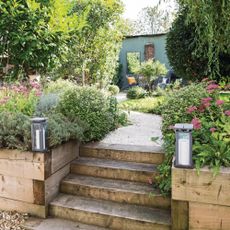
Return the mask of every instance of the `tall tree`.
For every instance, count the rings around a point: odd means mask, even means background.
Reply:
[[[172,7],[171,4],[167,4],[163,6],[160,2],[159,4],[155,6],[151,6],[143,8],[139,13],[136,21],[133,22],[134,31],[132,32],[135,34],[153,34],[169,32],[168,31],[175,17],[176,10],[176,6]]]
[[[71,13],[76,14],[79,18],[86,10],[88,13],[86,18],[87,24],[80,33],[74,33],[70,42],[72,49],[70,50],[69,57],[59,70],[57,72],[56,70],[57,76],[68,77],[72,76],[75,79],[79,81],[83,84],[93,84],[98,82],[103,85],[109,82],[109,80],[113,78],[117,65],[118,56],[123,36],[123,28],[125,28],[124,24],[121,19],[121,14],[123,11],[123,7],[120,0],[78,0],[75,4]]]
[[[11,1],[0,1],[0,67],[4,70],[0,74],[5,80],[10,76],[15,79],[22,78],[27,78],[32,69],[44,74],[53,68],[59,63],[67,48],[67,41],[70,31],[78,29],[81,24],[77,17],[69,16],[68,12],[71,3],[62,4],[64,0],[51,1],[45,0],[15,0]],[[11,66],[11,72],[7,71],[8,66]],[[71,25],[74,23],[75,26]]]

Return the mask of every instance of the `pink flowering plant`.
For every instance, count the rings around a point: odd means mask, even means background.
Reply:
[[[221,166],[230,167],[230,113],[228,109],[229,105],[223,100],[219,99],[219,92],[220,86],[214,83],[212,83],[207,85],[208,96],[201,99],[198,106],[190,105],[186,110],[187,115],[191,121],[194,127],[193,137],[194,141],[193,148],[194,157],[196,168],[199,169],[206,165],[210,167],[214,172],[214,174],[217,174]]]
[[[175,135],[173,127],[176,123],[191,123],[194,125],[193,136],[193,155],[195,164],[198,169],[206,165],[213,169],[216,174],[221,166],[230,167],[230,135],[230,105],[229,101],[221,98],[219,93],[221,89],[215,82],[205,82],[207,81],[201,83],[188,85],[175,92],[170,93],[166,98],[163,105],[161,107],[163,121],[162,124],[162,129],[165,153],[165,161],[158,167],[159,175],[156,182],[162,193],[170,193],[171,189],[171,166],[173,157],[175,153]]]
[[[20,112],[26,115],[31,116],[32,116],[35,110],[35,107],[38,100],[41,94],[41,89],[40,85],[36,82],[31,81],[30,84],[24,85],[26,84],[21,84],[7,85],[0,88],[0,112],[6,111],[11,112]]]

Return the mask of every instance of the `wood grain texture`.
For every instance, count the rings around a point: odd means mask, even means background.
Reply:
[[[189,229],[192,230],[229,230],[230,228],[230,207],[226,206],[215,205],[198,203],[196,202],[190,202],[189,207]]]
[[[34,198],[33,195],[33,183],[32,179],[23,178],[15,177],[10,176],[0,175],[0,197],[12,199],[22,201],[33,203]]]
[[[58,194],[59,190],[60,183],[63,178],[69,174],[70,170],[70,164],[68,164],[58,171],[49,177],[45,182],[45,204],[49,204],[56,195]]]
[[[189,225],[189,202],[185,201],[180,201],[172,200],[171,203],[171,212],[172,226],[172,230],[187,230]]]
[[[177,200],[200,202],[210,204],[216,204],[230,206],[230,197],[229,193],[230,189],[230,168],[221,169],[220,173],[215,177],[213,177],[213,173],[207,168],[201,169],[199,176],[195,169],[186,169],[172,168],[172,199]]]
[[[67,164],[74,160],[75,159],[79,156],[79,147],[80,143],[77,141],[72,141],[65,143],[53,149],[52,148],[51,157],[51,174],[55,173],[57,171],[62,168]]]

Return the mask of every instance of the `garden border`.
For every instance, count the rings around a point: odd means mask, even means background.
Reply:
[[[15,210],[16,211],[29,213],[35,216],[45,218],[48,214],[48,206],[50,202],[58,193],[60,181],[70,172],[70,163],[79,156],[79,151],[80,141],[70,141],[60,145],[45,153],[39,153],[24,151],[4,149],[0,149],[0,204],[0,209],[11,211]]]

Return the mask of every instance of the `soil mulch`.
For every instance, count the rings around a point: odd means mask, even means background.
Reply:
[[[26,219],[29,217],[27,216],[29,215],[25,214],[18,213],[14,211],[1,211],[0,209],[0,230],[25,230],[25,228],[21,225],[24,224]]]

